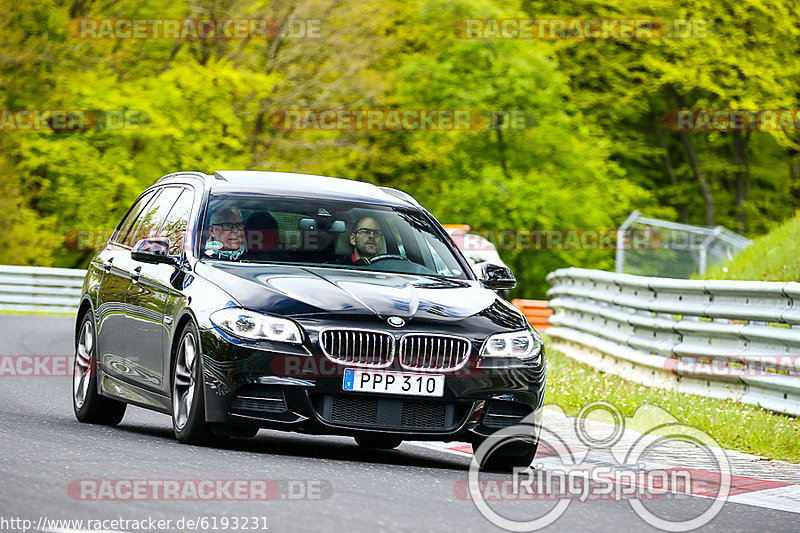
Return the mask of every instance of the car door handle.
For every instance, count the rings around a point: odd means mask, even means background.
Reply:
[[[137,267],[131,272],[130,276],[133,283],[136,284],[140,281],[139,280],[141,272],[141,267]]]
[[[111,258],[107,260],[107,262],[102,265],[102,267],[106,273],[109,273],[111,271],[113,260],[113,258]]]

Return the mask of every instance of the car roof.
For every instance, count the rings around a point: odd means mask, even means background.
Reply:
[[[392,188],[377,186],[369,183],[353,180],[306,174],[285,172],[226,170],[209,175],[198,172],[178,172],[166,175],[158,181],[162,184],[188,177],[202,179],[212,194],[261,194],[288,197],[313,198],[408,207],[421,207],[415,199],[406,193]]]

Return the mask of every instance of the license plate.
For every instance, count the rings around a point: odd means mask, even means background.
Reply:
[[[348,368],[344,372],[343,389],[349,391],[422,396],[442,397],[444,393],[444,386],[445,376],[434,374],[418,374],[412,373],[368,370]]]

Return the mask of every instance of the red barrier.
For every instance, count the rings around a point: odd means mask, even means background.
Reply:
[[[537,300],[515,299],[511,303],[521,310],[531,324],[538,330],[543,330],[549,327],[547,323],[547,318],[554,313],[548,306],[548,301],[544,300]]]

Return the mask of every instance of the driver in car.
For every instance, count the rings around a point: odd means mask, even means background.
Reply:
[[[354,225],[349,237],[349,241],[353,248],[353,252],[350,257],[343,257],[336,263],[345,264],[355,264],[361,260],[363,260],[359,263],[364,263],[366,259],[370,259],[378,254],[383,245],[383,234],[377,221],[368,215],[358,220]]]

